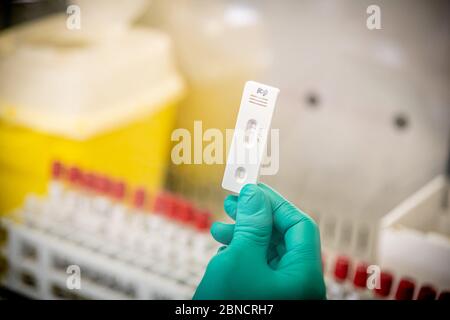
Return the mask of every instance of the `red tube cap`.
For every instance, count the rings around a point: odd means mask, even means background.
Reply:
[[[354,276],[353,283],[355,287],[360,288],[366,288],[367,282],[367,264],[363,263],[360,263],[357,267]]]
[[[188,223],[194,219],[194,209],[193,204],[186,200],[180,200],[178,204],[178,208],[177,216],[181,222],[186,223]]]
[[[207,211],[197,211],[194,216],[194,224],[197,229],[201,231],[205,231],[208,230],[211,224],[210,213]]]
[[[77,184],[81,183],[82,178],[82,174],[81,170],[77,167],[74,166],[69,169],[68,175],[68,179],[71,184]]]
[[[124,199],[126,190],[126,186],[124,182],[118,181],[120,182],[112,182],[111,184],[110,193],[113,198],[119,201]]]
[[[59,179],[63,176],[65,169],[63,165],[60,161],[55,161],[52,163],[51,170],[52,178],[55,179]]]
[[[137,208],[141,208],[144,206],[146,199],[146,190],[143,188],[139,188],[135,191],[133,199],[133,206]]]
[[[347,278],[349,271],[350,262],[348,257],[344,256],[339,256],[335,263],[334,276],[336,280],[341,281],[345,281]]]
[[[423,285],[420,289],[417,298],[417,300],[435,300],[436,298],[437,293],[435,289],[430,285]]]
[[[401,279],[398,285],[395,297],[396,300],[412,300],[414,293],[415,285],[413,281],[409,279],[403,278],[405,279]]]
[[[180,202],[181,200],[177,197],[173,195],[167,194],[166,195],[166,204],[165,213],[168,217],[173,219],[177,219],[178,215]]]
[[[164,192],[160,192],[157,196],[156,198],[153,206],[153,210],[155,213],[159,213],[164,214],[167,210],[168,205],[167,204],[168,201],[167,196]]]
[[[83,176],[85,177],[82,179],[84,187],[90,190],[95,190],[97,177],[94,173],[87,173]]]
[[[106,194],[110,192],[112,185],[112,184],[111,180],[107,177],[103,176],[99,176],[95,181],[95,188],[98,193]]]
[[[380,287],[375,289],[375,294],[381,297],[388,297],[391,291],[393,281],[393,277],[391,273],[385,272],[381,272],[380,277]]]

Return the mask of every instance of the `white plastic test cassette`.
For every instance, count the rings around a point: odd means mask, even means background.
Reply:
[[[222,183],[223,188],[232,192],[239,193],[242,187],[247,184],[256,184],[258,180],[259,171],[265,150],[273,113],[278,95],[280,89],[252,81],[248,81],[245,85],[235,128]]]

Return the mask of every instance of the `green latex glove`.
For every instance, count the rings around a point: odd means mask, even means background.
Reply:
[[[225,199],[224,208],[228,215],[235,220],[235,224],[214,223],[211,229],[211,233],[216,240],[225,244],[211,260],[195,293],[193,299],[325,299],[325,288],[322,270],[320,240],[318,228],[313,220],[269,187],[263,184],[255,185],[245,185],[238,196],[229,196]]]

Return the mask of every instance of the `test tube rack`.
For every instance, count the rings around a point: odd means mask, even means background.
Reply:
[[[76,167],[65,168],[57,162],[53,167],[53,177],[47,197],[28,196],[23,207],[15,211],[10,217],[1,219],[2,233],[6,235],[1,255],[7,266],[2,282],[6,286],[31,298],[48,299],[187,299],[191,298],[209,260],[218,247],[207,232],[211,219],[209,213],[194,206],[186,200],[166,192],[161,192],[150,202],[144,189],[138,187],[131,197],[127,197],[123,183],[83,171]],[[80,287],[68,284],[77,276],[74,271],[79,270]]]

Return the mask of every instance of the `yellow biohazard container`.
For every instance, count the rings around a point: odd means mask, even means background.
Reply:
[[[139,184],[153,191],[161,187],[170,155],[170,134],[173,128],[177,102],[183,93],[183,83],[174,66],[170,39],[163,33],[153,29],[124,25],[113,29],[104,28],[99,32],[68,29],[65,15],[58,15],[20,26],[0,34],[0,215],[20,205],[28,192],[44,193],[50,174],[50,165],[55,159],[115,177],[119,177],[132,184]]]

